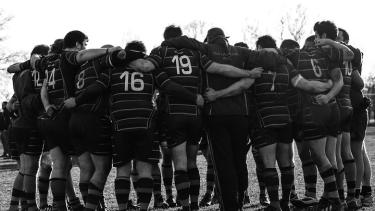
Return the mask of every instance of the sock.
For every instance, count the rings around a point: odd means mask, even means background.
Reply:
[[[193,169],[188,169],[188,175],[190,183],[190,187],[189,191],[191,207],[195,208],[194,209],[198,208],[198,202],[200,186],[200,176],[198,168],[191,168]]]
[[[344,189],[338,189],[339,198],[341,201],[345,200],[345,198]]]
[[[264,180],[268,193],[269,197],[271,202],[275,202],[279,201],[278,188],[279,190],[279,179],[278,174],[276,168],[267,168],[263,169],[263,174]]]
[[[189,194],[190,184],[188,175],[186,171],[180,170],[176,170],[174,174],[175,180],[175,184],[177,191],[178,198],[183,208],[185,207],[189,207]]]
[[[153,187],[153,179],[149,178],[139,178],[137,182],[137,189],[138,201],[140,206],[140,210],[143,211],[147,211],[151,200]]]
[[[206,184],[206,193],[208,194],[212,194],[215,184],[215,179],[213,166],[212,164],[208,164],[207,167]]]
[[[130,189],[130,178],[128,177],[117,177],[115,180],[115,192],[117,203],[118,203],[119,211],[124,211],[127,209],[127,205],[129,197]]]
[[[263,174],[262,171],[264,168],[263,162],[259,152],[256,148],[253,147],[252,150],[253,157],[256,164],[256,173],[258,181],[260,193],[260,197],[261,196],[265,195],[265,191],[266,187],[264,180]]]
[[[356,189],[355,192],[355,198],[358,199],[360,195],[361,191],[361,189]]]
[[[35,202],[36,183],[35,185],[36,181],[35,175],[24,174],[23,186],[25,197],[27,201],[27,204],[28,208],[34,209],[37,208],[36,201]]]
[[[74,197],[74,198],[69,199],[68,204],[73,210],[81,208],[82,206],[78,197]]]
[[[281,178],[282,192],[282,200],[288,202],[290,198],[291,188],[292,190],[292,185],[294,181],[294,167],[280,167]]]
[[[26,196],[24,191],[22,191],[21,202],[21,210],[27,210],[28,206]]]
[[[85,210],[88,211],[94,211],[97,207],[99,203],[99,201],[102,195],[103,191],[103,190],[102,186],[104,186],[105,185],[100,185],[101,187],[99,187],[91,182],[90,182],[88,186],[88,193],[86,201]]]
[[[173,174],[173,170],[172,165],[162,164],[162,171],[163,181],[165,188],[167,198],[173,197],[172,196],[172,190]]]
[[[81,182],[79,183],[79,187],[81,194],[82,198],[84,202],[85,205],[87,201],[88,189],[89,185],[90,184]]]
[[[65,210],[66,208],[65,197],[66,183],[66,179],[64,178],[51,178],[50,181],[50,185],[52,193],[53,199],[53,210]]]
[[[19,202],[23,196],[23,190],[22,192],[23,186],[23,175],[22,173],[18,173],[14,181],[13,186],[12,192],[11,195],[10,210],[18,210],[18,208]]]
[[[155,196],[161,196],[161,181],[160,168],[159,171],[155,174],[152,175],[153,179],[153,189],[154,199],[155,201]],[[158,166],[157,168],[159,168]]]
[[[49,180],[50,179],[46,178],[39,177],[38,180],[38,184],[39,200],[39,204],[40,208],[43,208],[48,206],[47,200],[48,194],[49,184]]]
[[[338,199],[339,197],[338,193],[337,188],[335,173],[335,169],[333,168],[329,165],[329,166],[321,168],[319,171],[320,171],[320,174],[324,182],[324,191],[323,196],[326,196],[331,199]]]
[[[317,172],[315,164],[311,161],[307,161],[309,162],[305,162],[302,167],[304,176],[305,186],[305,194],[307,197],[311,197],[316,198],[316,194],[317,190],[316,191],[317,177]]]
[[[365,196],[371,196],[372,195],[372,191],[371,186],[362,186],[362,190],[360,195]]]
[[[345,176],[347,184],[347,197],[350,198],[354,198],[355,194],[356,173],[356,166],[355,161],[356,160],[353,159],[349,160],[343,161],[345,173]],[[354,187],[353,185],[354,183]]]

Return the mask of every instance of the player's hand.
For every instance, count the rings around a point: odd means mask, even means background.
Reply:
[[[317,95],[315,98],[316,102],[320,105],[324,105],[328,104],[329,100],[330,100],[327,95],[319,94],[321,95]]]
[[[256,67],[249,71],[249,77],[254,79],[257,78],[261,77],[261,75],[264,70],[262,67]]]
[[[211,88],[207,88],[204,95],[206,101],[208,102],[212,102],[216,100],[217,98],[216,92],[215,90]]]
[[[108,52],[111,53],[115,51],[121,50],[123,49],[119,46],[115,46],[117,47],[108,48]]]
[[[318,38],[316,39],[315,40],[315,45],[318,46],[322,46],[329,45],[331,41],[330,39],[322,38]]]
[[[64,101],[64,107],[70,109],[76,107],[76,101],[74,97],[71,97],[67,99]]]
[[[127,55],[125,50],[123,48],[122,51],[121,49],[117,55],[117,58],[123,60],[127,59],[126,58],[126,54]]]
[[[40,59],[40,55],[36,54],[33,54],[30,59],[30,62],[32,69],[35,69],[35,65],[36,61]]]
[[[204,99],[201,94],[197,94],[196,100],[196,104],[200,107],[203,107],[204,105]]]

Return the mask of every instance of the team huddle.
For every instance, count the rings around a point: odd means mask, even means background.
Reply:
[[[124,49],[107,45],[97,49],[86,49],[88,37],[80,31],[71,31],[62,39],[57,39],[51,46],[39,45],[34,48],[28,61],[11,65],[7,71],[13,74],[14,94],[6,108],[14,113],[8,139],[14,146],[11,155],[19,160],[19,172],[15,178],[9,210],[73,210],[105,210],[103,191],[112,166],[116,167],[116,178],[113,187],[119,210],[148,210],[153,196],[153,207],[163,209],[177,206],[181,210],[196,210],[219,202],[221,211],[242,210],[244,204],[249,203],[247,157],[250,147],[256,164],[256,172],[259,184],[259,199],[265,210],[290,210],[292,206],[299,209],[336,210],[355,210],[372,204],[371,188],[364,169],[366,153],[363,144],[367,122],[367,108],[370,102],[361,94],[364,84],[361,76],[362,52],[348,44],[349,36],[345,30],[337,28],[333,22],[321,21],[314,24],[315,35],[308,37],[302,49],[294,40],[284,40],[278,48],[274,39],[268,35],[258,37],[255,50],[250,50],[244,42],[230,46],[222,28],[211,28],[203,42],[182,35],[182,29],[173,25],[166,27],[163,42],[148,55],[142,41],[128,42]],[[306,194],[300,199],[295,192],[295,174],[292,141],[295,141],[302,164]],[[200,200],[200,174],[197,164],[198,151],[202,152],[207,161],[206,192]],[[75,195],[70,172],[72,165],[78,165],[80,170],[79,187],[83,202]],[[323,195],[317,198],[317,171],[324,182]],[[47,199],[50,186],[54,203],[48,206]],[[132,185],[136,193],[136,199],[129,199]],[[166,191],[165,198],[161,194],[162,179]],[[36,204],[36,182],[40,201]],[[173,177],[177,195],[172,194]]]

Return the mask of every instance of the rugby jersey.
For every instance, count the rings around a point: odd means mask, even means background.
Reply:
[[[154,49],[153,49],[150,55],[147,59],[153,63],[156,69],[160,69],[156,73],[156,79],[162,91],[168,92],[165,96],[165,100],[167,104],[167,110],[168,114],[185,115],[200,115],[200,110],[196,104],[196,95],[202,93],[202,70],[206,70],[212,63],[212,61],[208,59],[208,57],[196,51],[185,49],[177,49],[169,47],[159,47]],[[169,94],[165,84],[170,80],[180,85],[187,90],[192,93],[192,97],[179,94],[175,95]]]
[[[351,79],[351,75],[353,70],[352,65],[353,64],[349,61],[345,61],[344,63],[340,65],[341,67],[341,71],[343,78],[343,86],[336,98],[339,106],[344,109],[352,109],[351,101],[350,99]]]
[[[353,84],[351,85],[350,96],[353,109],[360,108],[363,101],[363,95],[362,90],[361,92],[362,87],[356,87],[355,84]],[[361,74],[362,70],[362,59],[363,55],[361,51],[358,49],[350,45],[347,46],[354,52],[354,57],[352,61],[351,60],[353,71],[356,70]]]

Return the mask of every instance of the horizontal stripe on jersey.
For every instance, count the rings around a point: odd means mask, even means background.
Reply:
[[[156,80],[160,87],[162,92],[167,92],[164,85],[170,80],[180,85],[195,95],[202,93],[202,71],[208,68],[212,63],[212,61],[208,59],[208,57],[196,51],[185,49],[178,50],[174,48],[166,47],[159,47],[152,50],[152,51],[148,58],[159,71],[155,74]],[[195,103],[185,96],[181,96],[166,94],[165,98],[167,105],[167,110],[169,114],[196,115],[199,113],[199,109]]]
[[[342,66],[341,69],[342,74],[343,78],[343,86],[336,98],[337,98],[337,101],[340,107],[349,109],[353,109],[352,108],[350,97],[351,81],[352,70],[353,72],[352,63],[349,61],[345,61]]]

